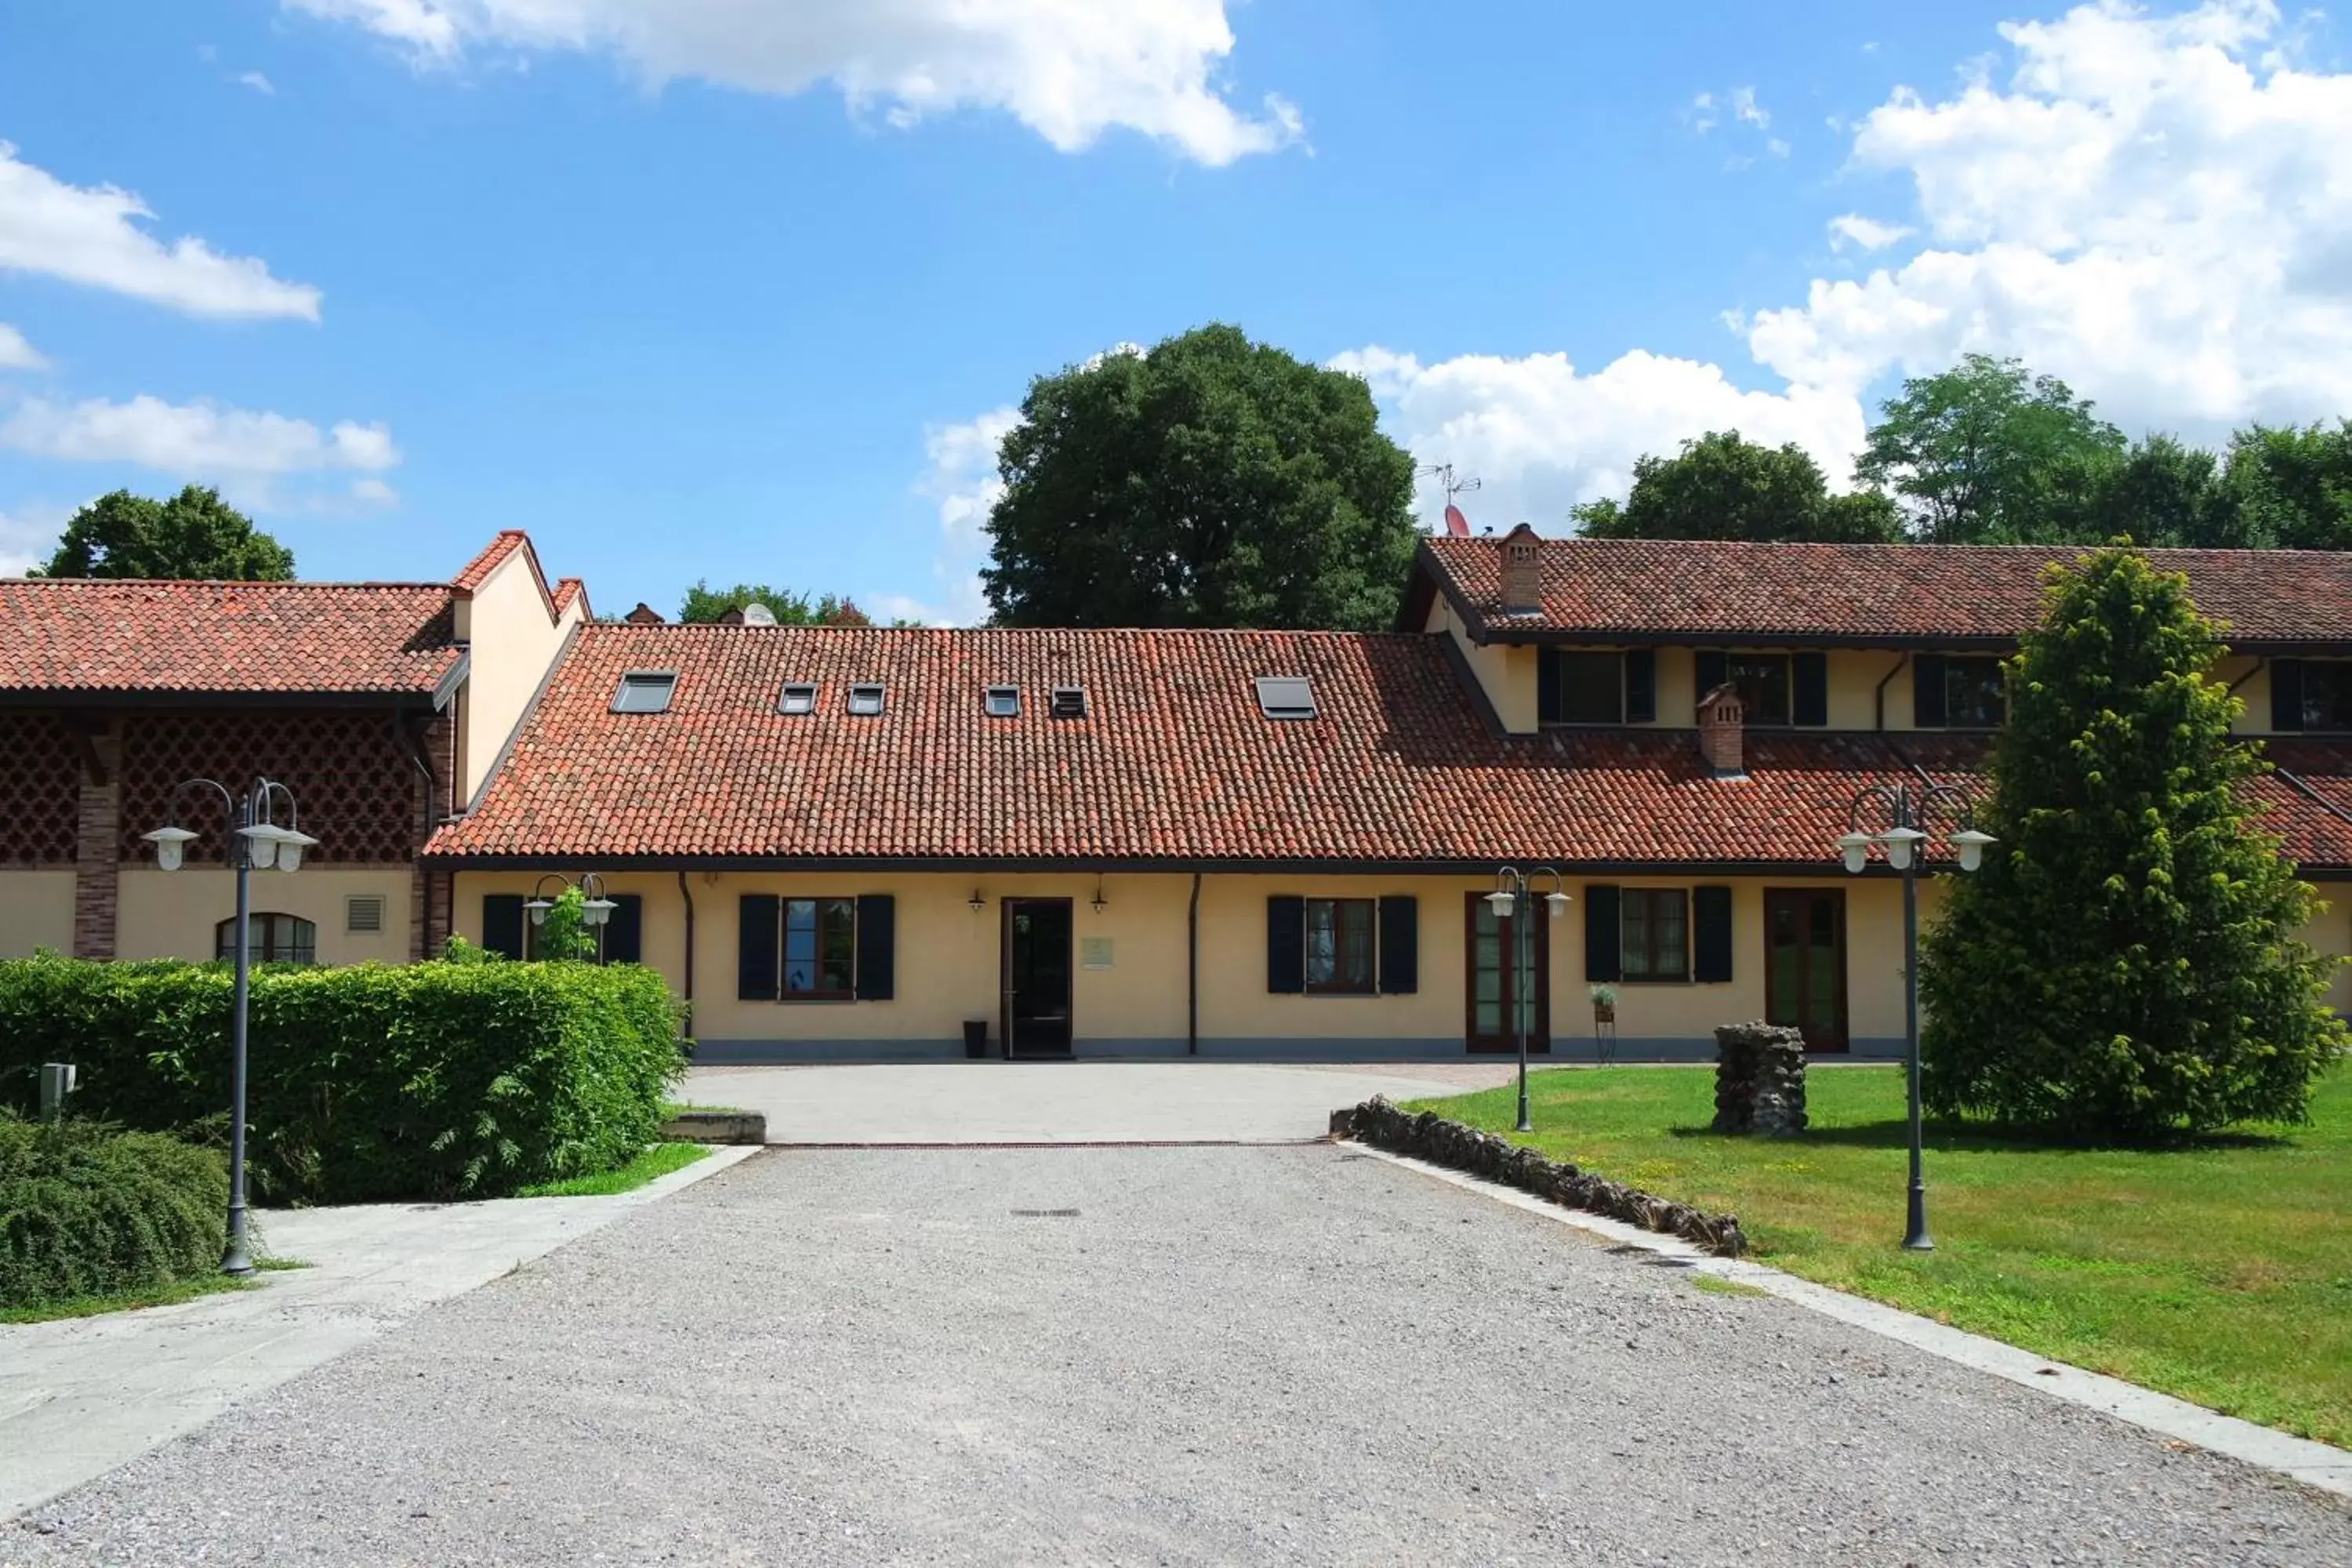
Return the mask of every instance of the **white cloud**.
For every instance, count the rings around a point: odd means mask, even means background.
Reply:
[[[1829,224],[1833,247],[1842,250],[1850,245],[1872,251],[1885,248],[1916,232],[1908,226],[1886,223],[1856,214],[1845,214],[1832,219]]]
[[[1332,366],[1363,375],[1386,411],[1386,427],[1423,464],[1452,463],[1459,475],[1481,478],[1484,486],[1468,510],[1475,525],[1503,531],[1523,520],[1548,534],[1566,533],[1572,504],[1626,491],[1634,460],[1645,453],[1671,453],[1685,439],[1714,429],[1738,429],[1750,439],[1772,445],[1794,441],[1820,460],[1833,485],[1843,488],[1864,435],[1863,406],[1852,395],[1795,386],[1780,393],[1740,390],[1715,365],[1635,351],[1589,374],[1580,374],[1565,354],[1467,355],[1424,366],[1414,356],[1375,346],[1339,354]],[[1444,502],[1432,481],[1424,481],[1419,507],[1427,519],[1437,519]]]
[[[1771,120],[1769,113],[1758,103],[1755,89],[1751,86],[1742,86],[1733,89],[1729,100],[1734,115],[1740,122],[1751,125],[1760,130],[1769,126]]]
[[[1705,134],[1713,130],[1720,121],[1716,99],[1711,92],[1702,91],[1696,95],[1685,111],[1685,118],[1696,133]]]
[[[1198,161],[1216,166],[1299,142],[1303,127],[1297,109],[1271,94],[1255,115],[1235,108],[1218,77],[1234,44],[1223,0],[815,0],[787,5],[770,0],[281,0],[287,6],[356,24],[405,47],[422,61],[452,63],[474,47],[611,51],[655,84],[687,77],[753,91],[792,94],[830,80],[856,108],[877,110],[889,123],[905,127],[932,114],[972,108],[1007,110],[1063,152],[1083,148],[1114,127],[1167,141]]]
[[[2270,0],[2219,0],[2160,17],[2107,0],[2046,22],[2003,26],[2013,56],[2005,85],[1990,74],[1938,102],[1902,90],[1858,123],[1853,156],[1857,167],[1909,176],[1927,244],[1905,265],[1854,280],[1813,282],[1804,304],[1757,314],[1748,337],[1756,359],[1795,381],[1857,388],[1889,372],[1930,373],[1971,350],[2013,355],[2063,378],[2127,427],[2159,426],[2211,442],[2247,419],[2305,420],[2352,409],[2352,76],[2306,69]]]
[[[320,296],[317,288],[278,280],[257,258],[222,256],[198,238],[184,236],[166,246],[137,225],[153,216],[137,195],[112,185],[74,186],[18,158],[15,146],[0,141],[0,268],[37,273],[119,292],[196,315],[229,317],[289,317],[317,321]]]
[[[16,576],[48,559],[53,553],[57,541],[76,509],[42,503],[35,503],[0,511],[0,576]]]
[[[33,347],[17,329],[5,322],[0,322],[0,370],[39,370],[47,367],[48,361]]]
[[[931,568],[934,597],[928,599],[904,595],[877,595],[868,607],[878,618],[908,617],[931,625],[977,625],[990,616],[978,573],[990,552],[985,521],[1004,487],[997,471],[997,452],[1003,437],[1020,423],[1019,409],[1007,405],[960,423],[929,427],[925,434],[927,468],[915,491],[936,502],[940,540]],[[1124,343],[1106,353],[1139,352]]]
[[[265,74],[257,70],[248,70],[239,73],[235,79],[237,83],[265,96],[274,96],[276,90],[274,85]]]
[[[69,404],[37,397],[21,399],[0,423],[0,447],[58,460],[127,463],[189,478],[281,476],[337,469],[375,472],[394,467],[401,458],[384,426],[341,422],[323,431],[309,421],[272,413],[225,407],[205,401],[176,405],[142,394],[123,403],[96,398]]]
[[[349,488],[352,499],[366,505],[375,507],[387,507],[396,504],[398,498],[397,490],[384,480],[372,476],[355,479]]]

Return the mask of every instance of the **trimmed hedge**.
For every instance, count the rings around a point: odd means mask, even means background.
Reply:
[[[131,1132],[77,1119],[42,1126],[0,1111],[0,1308],[35,1307],[82,1298],[145,1292],[214,1272],[224,1250],[228,1180],[222,1153],[155,1133]]]
[[[656,1138],[665,1093],[685,1070],[678,1010],[657,973],[635,965],[434,962],[401,966],[257,967],[250,997],[248,1176],[256,1200],[278,1204],[489,1196],[620,1166]],[[31,1110],[41,1061],[78,1063],[77,1112],[153,1131],[190,1128],[226,1110],[230,1090],[231,966],[175,962],[95,963],[45,956],[0,963],[0,1103]]]

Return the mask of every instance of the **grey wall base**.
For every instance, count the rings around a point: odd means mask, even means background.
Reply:
[[[1197,1059],[1266,1063],[1300,1062],[1399,1062],[1516,1059],[1510,1055],[1469,1054],[1459,1036],[1440,1038],[1235,1037],[1201,1039]],[[757,1040],[703,1039],[697,1042],[693,1060],[699,1066],[762,1065],[822,1062],[906,1063],[966,1060],[961,1040]],[[1625,1064],[1714,1061],[1717,1050],[1712,1037],[1625,1038],[1615,1042],[1612,1060]],[[1183,1037],[1079,1039],[1072,1054],[1078,1059],[1181,1060],[1189,1057]],[[1901,1058],[1906,1049],[1901,1039],[1855,1038],[1848,1055],[1824,1054],[1811,1058],[1814,1063]],[[1549,1053],[1530,1053],[1535,1063],[1591,1065],[1601,1059],[1591,1038],[1558,1038]],[[1001,1061],[1001,1044],[992,1037],[985,1061]]]

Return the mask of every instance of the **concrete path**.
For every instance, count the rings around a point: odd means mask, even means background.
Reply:
[[[526,1199],[456,1205],[367,1205],[259,1213],[257,1221],[271,1253],[311,1267],[260,1274],[257,1287],[154,1310],[0,1328],[0,1521],[80,1484],[296,1375],[349,1351],[444,1299],[475,1288],[757,1151],[724,1150],[635,1192],[606,1197]]]
[[[1345,1147],[770,1152],[452,1301],[0,1532],[0,1562],[52,1563],[2120,1563],[2314,1565],[2352,1562],[2352,1514],[2337,1500],[1773,1299],[1702,1293],[1687,1271]]]
[[[764,1112],[771,1143],[1025,1143],[1265,1142],[1316,1138],[1327,1132],[1330,1110],[1381,1093],[1395,1100],[1452,1094],[1508,1079],[1517,1069],[1486,1062],[1298,1068],[1221,1062],[1072,1061],[698,1068],[682,1093],[695,1102]]]

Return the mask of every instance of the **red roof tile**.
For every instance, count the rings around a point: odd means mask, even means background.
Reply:
[[[440,584],[271,583],[86,579],[0,579],[0,690],[247,692],[432,692],[455,667],[463,651],[453,643],[448,587]]]
[[[1010,859],[1025,861],[1486,863],[1524,858],[1575,865],[1832,862],[1831,845],[1859,787],[1904,776],[1913,762],[1942,775],[1976,767],[1983,742],[1947,737],[1750,731],[1745,780],[1713,778],[1688,731],[1559,731],[1510,738],[1487,730],[1434,637],[1309,633],[736,627],[618,624],[585,626],[478,810],[437,833],[427,854],[614,864],[625,858],[725,859]],[[2297,852],[2352,865],[2352,832],[2268,780]],[[1254,677],[1307,675],[1320,711],[1313,721],[1268,721],[1256,709]],[[660,715],[615,715],[608,710],[627,670],[677,670],[671,710]],[[885,715],[859,720],[844,712],[849,682],[886,682]],[[817,682],[818,711],[803,718],[775,711],[784,681]],[[1047,716],[1051,687],[1084,686],[1090,710],[1083,721]],[[1006,682],[1023,689],[1019,718],[985,718],[983,688]]]
[[[1546,540],[1541,553],[1542,616],[1501,616],[1499,538],[1425,539],[1416,574],[1450,582],[1454,595],[1496,637],[1521,631],[1570,631],[1606,637],[1815,637],[1889,642],[2013,637],[2040,622],[2042,574],[2051,563],[2074,561],[2080,547],[1774,544],[1680,541]],[[2160,568],[2186,573],[2200,611],[2229,625],[2237,647],[2352,640],[2352,552],[2157,550],[2147,552]]]
[[[497,537],[452,580],[450,587],[462,594],[469,594],[479,588],[500,563],[516,550],[528,545],[528,534],[522,529],[501,530]]]

